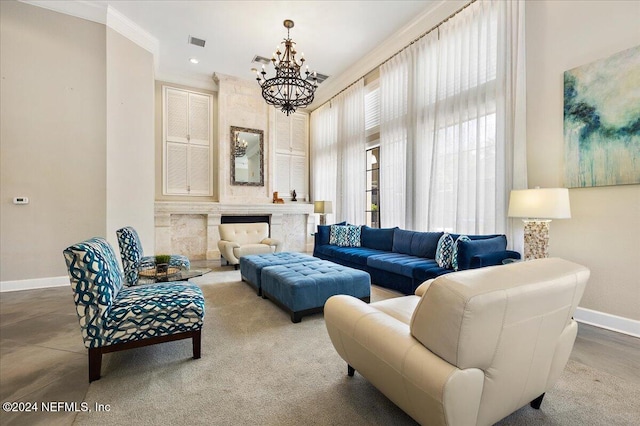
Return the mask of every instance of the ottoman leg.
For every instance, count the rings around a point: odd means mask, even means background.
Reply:
[[[300,323],[302,315],[298,312],[291,312],[291,321],[294,323]]]

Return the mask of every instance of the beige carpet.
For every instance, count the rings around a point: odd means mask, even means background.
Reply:
[[[293,325],[288,315],[267,300],[262,299],[246,284],[239,281],[239,272],[222,268],[195,280],[203,290],[207,302],[201,360],[191,360],[191,341],[172,342],[104,356],[102,379],[91,384],[84,401],[110,405],[110,412],[79,413],[76,424],[99,425],[127,424],[146,425],[171,424],[243,425],[398,425],[415,423],[358,374],[353,379],[346,376],[346,364],[335,352],[327,335],[322,314],[304,317],[301,323]],[[502,421],[502,425],[635,425],[640,417],[638,389],[630,384],[571,360],[556,388],[548,393],[540,411],[525,407]],[[393,297],[393,293],[374,287],[372,301]]]

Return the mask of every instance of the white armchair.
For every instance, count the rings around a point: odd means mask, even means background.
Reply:
[[[219,225],[220,240],[218,246],[222,257],[226,260],[227,264],[231,264],[237,269],[239,264],[239,260],[242,256],[256,254],[261,254],[279,252],[282,250],[282,243],[278,240],[268,237],[269,229],[267,223],[236,223],[232,224],[223,224]]]
[[[577,324],[572,318],[590,274],[587,268],[561,259],[551,258],[463,271],[444,275],[424,283],[416,292],[423,295],[400,297],[369,304],[345,295],[333,296],[325,303],[324,316],[330,338],[339,355],[347,362],[349,376],[357,371],[419,423],[435,425],[491,425],[529,403],[535,409],[539,408],[545,392],[552,388],[568,361],[577,333]]]

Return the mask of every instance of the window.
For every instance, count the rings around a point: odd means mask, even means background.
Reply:
[[[366,225],[373,228],[380,228],[379,192],[378,186],[379,178],[379,172],[380,150],[378,146],[367,150],[366,153]]]

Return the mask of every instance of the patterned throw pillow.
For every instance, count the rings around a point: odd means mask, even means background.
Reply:
[[[347,226],[339,225],[331,225],[330,230],[329,245],[336,245],[340,246],[340,243],[346,241]]]
[[[471,241],[469,237],[465,235],[460,235],[456,240],[453,246],[452,257],[452,265],[451,265],[454,270],[454,271],[458,271],[459,267],[458,262],[458,248],[459,242],[464,241]]]
[[[440,238],[437,244],[435,260],[439,267],[444,268],[450,268],[451,266],[453,249],[454,243],[453,239],[451,235],[445,232]]]
[[[347,225],[346,247],[361,247],[361,227],[353,225]]]
[[[353,225],[331,225],[330,233],[329,244],[336,245],[340,247],[361,247],[361,227]]]

